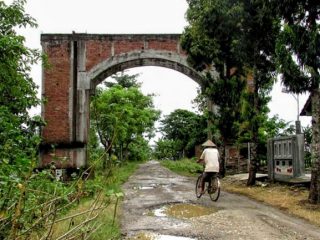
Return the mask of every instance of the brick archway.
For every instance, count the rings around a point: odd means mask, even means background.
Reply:
[[[47,124],[41,131],[43,142],[40,155],[40,167],[44,167],[53,161],[58,168],[79,168],[86,165],[89,122],[89,113],[90,95],[101,81],[115,73],[126,69],[141,66],[160,66],[178,71],[188,76],[201,85],[202,74],[188,66],[185,53],[181,50],[179,40],[180,34],[123,34],[119,35],[91,34],[41,34],[42,49],[48,58],[49,67],[43,69],[42,86],[42,95],[47,101],[42,107],[42,116]]]

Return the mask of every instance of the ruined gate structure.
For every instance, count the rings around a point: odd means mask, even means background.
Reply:
[[[55,161],[56,168],[79,168],[85,166],[87,161],[87,148],[89,125],[89,113],[90,95],[94,93],[96,86],[109,76],[126,69],[141,66],[160,66],[178,71],[188,76],[201,85],[201,75],[187,64],[186,53],[182,51],[179,42],[180,34],[77,34],[72,34],[41,34],[41,41],[43,52],[47,55],[49,67],[43,68],[42,81],[42,96],[45,101],[42,107],[42,118],[46,121],[46,125],[41,131],[43,142],[41,146],[39,167],[44,167]]]

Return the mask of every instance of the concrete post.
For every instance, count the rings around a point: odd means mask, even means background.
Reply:
[[[76,118],[76,141],[82,143],[86,144],[88,140],[89,116],[90,92],[90,81],[87,76],[86,69],[86,46],[84,41],[78,41],[77,48],[78,53],[77,80],[77,95],[75,99],[77,103]]]

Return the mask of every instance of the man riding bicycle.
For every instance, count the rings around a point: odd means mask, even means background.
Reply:
[[[199,160],[196,162],[204,164],[204,172],[201,184],[201,194],[205,193],[204,192],[205,183],[206,181],[210,182],[210,179],[217,174],[218,174],[219,170],[219,153],[217,149],[217,147],[211,140],[207,140],[206,142],[201,145],[205,148],[202,153]]]

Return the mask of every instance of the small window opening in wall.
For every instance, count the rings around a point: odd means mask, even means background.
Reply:
[[[292,161],[290,160],[289,162],[289,166],[292,166]]]
[[[280,165],[280,161],[276,161],[276,165]]]
[[[289,144],[289,148],[288,146],[289,155],[292,155],[292,145],[290,141]]]
[[[282,145],[283,144],[279,143],[279,155],[282,155]]]
[[[283,162],[282,160],[282,166],[285,166],[286,165],[284,160]]]
[[[287,143],[284,143],[283,146],[284,146],[284,150],[283,154],[286,155],[288,154]]]

